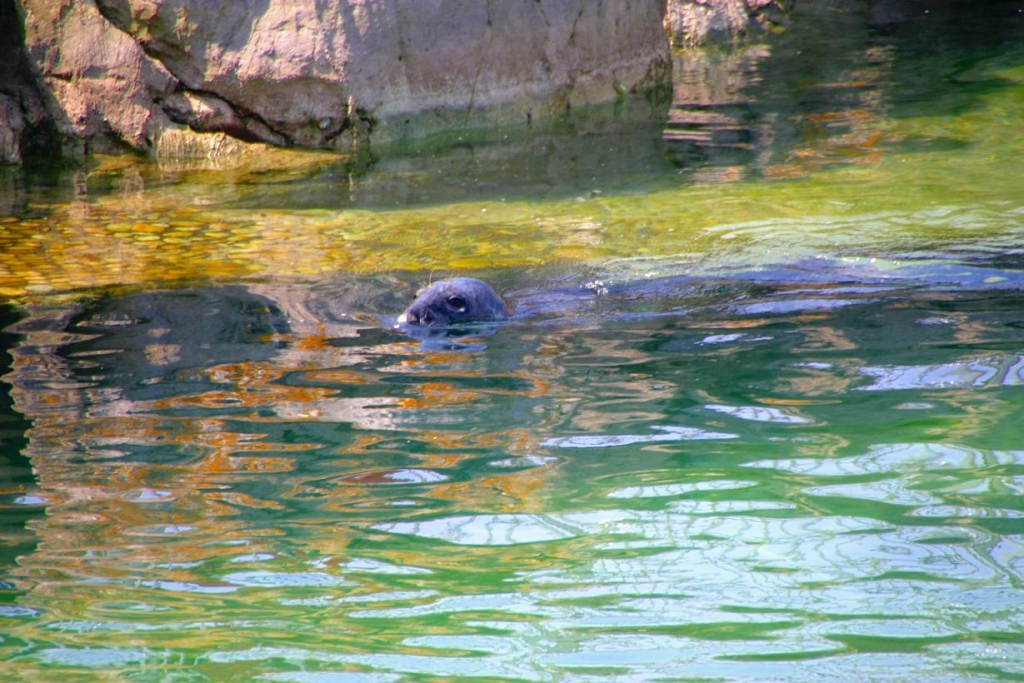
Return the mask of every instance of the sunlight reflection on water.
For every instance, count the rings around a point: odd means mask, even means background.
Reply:
[[[593,673],[673,677],[770,670],[780,676],[809,680],[824,664],[837,674],[879,676],[885,661],[912,676],[948,671],[947,656],[985,631],[999,638],[1022,627],[1014,611],[1024,564],[1022,536],[1008,525],[1020,519],[1024,456],[1012,448],[1021,433],[1015,371],[1021,319],[1015,290],[865,289],[851,306],[848,284],[732,279],[707,292],[670,279],[613,287],[560,318],[517,319],[478,347],[437,349],[373,324],[324,319],[340,333],[329,337],[235,314],[273,309],[238,289],[97,299],[75,322],[48,309],[22,323],[12,383],[19,408],[36,417],[26,435],[38,485],[3,501],[9,510],[47,511],[31,524],[45,544],[24,555],[11,575],[23,591],[18,608],[0,614],[36,646],[31,661],[57,667],[130,669],[163,661],[160,643],[202,633],[199,666],[245,666],[270,676],[304,666],[354,668],[373,676],[407,672],[446,676],[585,677]],[[881,382],[872,368],[973,368],[968,381]],[[220,311],[216,326],[177,317],[177,302],[197,300]],[[197,358],[148,353],[149,343],[165,343],[173,328],[176,344],[203,350]],[[836,306],[756,307],[779,291]],[[153,647],[112,649],[102,634],[130,634]],[[55,589],[73,597],[58,613],[47,595]],[[54,324],[72,332],[51,345]]]
[[[0,398],[0,602],[0,654],[5,674],[24,679],[367,681],[476,677],[489,680],[996,680],[1024,676],[1024,533],[1024,394],[1020,85],[1024,80],[1014,19],[962,34],[932,16],[879,30],[858,24],[868,13],[831,12],[771,43],[677,60],[678,87],[667,120],[636,127],[632,111],[594,131],[528,131],[514,146],[481,139],[411,157],[387,157],[357,174],[342,166],[210,171],[104,159],[38,187],[0,171],[0,293],[21,305],[0,308],[4,393]],[[517,301],[516,317],[467,337],[399,334],[392,324],[418,285],[463,270],[486,276]],[[799,35],[826,36],[825,45],[788,43]]]

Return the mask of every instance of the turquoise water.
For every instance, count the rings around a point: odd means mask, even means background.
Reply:
[[[970,11],[867,26],[859,13],[830,13],[833,32],[796,41],[801,14],[788,33],[736,51],[680,56],[672,101],[643,100],[532,132],[512,131],[383,152],[373,163],[302,162],[228,168],[172,167],[126,159],[91,161],[82,168],[5,170],[0,246],[0,653],[4,679],[182,681],[599,680],[1022,680],[1024,672],[1024,267],[1023,43],[1014,3],[996,3],[991,24],[969,24]],[[455,271],[486,277],[518,304],[514,319],[463,335],[412,339],[391,326],[419,284]]]
[[[420,343],[376,326],[341,322],[315,346],[308,337],[275,330],[276,318],[239,289],[111,298],[86,310],[69,328],[77,339],[51,354],[31,321],[13,326],[25,335],[12,382],[17,409],[31,418],[21,456],[33,464],[32,483],[4,498],[10,544],[3,656],[26,678],[48,678],[60,672],[112,672],[133,680],[332,680],[470,676],[506,680],[581,678],[928,679],[1009,678],[1021,676],[1024,450],[1021,276],[989,290],[962,286],[979,273],[956,271],[940,285],[859,277],[846,283],[789,273],[785,286],[757,277],[658,282],[567,303],[573,314],[513,320],[489,336]],[[195,366],[173,352],[185,328],[201,346]],[[218,325],[175,318],[217,312]]]

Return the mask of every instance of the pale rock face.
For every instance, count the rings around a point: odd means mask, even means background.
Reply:
[[[795,0],[667,0],[666,27],[674,45],[691,47],[718,42],[730,42],[739,37],[754,33],[776,22],[780,15],[787,11]]]
[[[345,150],[359,144],[480,126],[522,123],[571,107],[615,100],[624,92],[667,82],[671,61],[663,24],[665,0],[508,0],[496,3],[461,0],[236,0],[227,3],[201,0],[19,0],[28,54],[56,128],[65,138],[85,142],[113,139],[135,149],[153,150],[164,131],[183,128],[226,133],[241,139],[288,146]]]
[[[22,9],[29,60],[39,73],[44,100],[57,131],[68,139],[82,141],[83,146],[94,140],[105,146],[108,137],[134,148],[144,148],[157,132],[170,122],[153,101],[172,92],[176,81],[159,63],[148,58],[138,44],[106,21],[93,3],[73,0],[26,3]]]

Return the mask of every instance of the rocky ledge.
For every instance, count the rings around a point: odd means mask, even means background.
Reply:
[[[579,105],[606,102],[668,81],[671,67],[670,46],[663,27],[665,0],[513,0],[495,3],[438,0],[271,0],[215,3],[199,0],[0,0],[0,70],[0,138],[0,161],[17,161],[25,144],[55,147],[66,154],[124,148],[151,153],[209,153],[208,145],[182,143],[183,136],[213,133],[242,140],[314,149],[349,151],[368,141],[390,141],[445,130],[522,123]]]

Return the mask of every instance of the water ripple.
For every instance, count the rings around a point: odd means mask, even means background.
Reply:
[[[1024,450],[992,451],[942,443],[903,443],[871,446],[864,455],[832,459],[814,458],[760,460],[746,463],[742,466],[783,470],[794,474],[833,477],[912,471],[955,470],[974,470],[1003,465],[1018,465],[1024,463]]]
[[[311,572],[297,573],[262,571],[228,573],[223,577],[224,581],[238,586],[261,587],[316,586],[334,586],[351,585],[351,583],[339,577],[324,573]]]
[[[1013,355],[960,361],[931,365],[883,366],[865,366],[858,372],[874,379],[873,384],[857,388],[862,391],[878,391],[924,389],[979,388],[993,386],[1024,386],[1024,356]]]
[[[640,443],[667,442],[678,441],[734,439],[739,437],[735,434],[709,431],[697,428],[676,426],[654,426],[650,428],[661,433],[648,435],[634,434],[602,435],[579,435],[567,437],[552,437],[544,440],[540,445],[548,447],[571,448],[600,448],[615,447]]]
[[[418,536],[437,539],[460,545],[482,545],[487,546],[545,542],[576,537],[587,533],[584,528],[550,515],[505,514],[501,515],[481,515],[459,516],[416,522],[401,522],[378,524],[375,529],[392,533]]]

